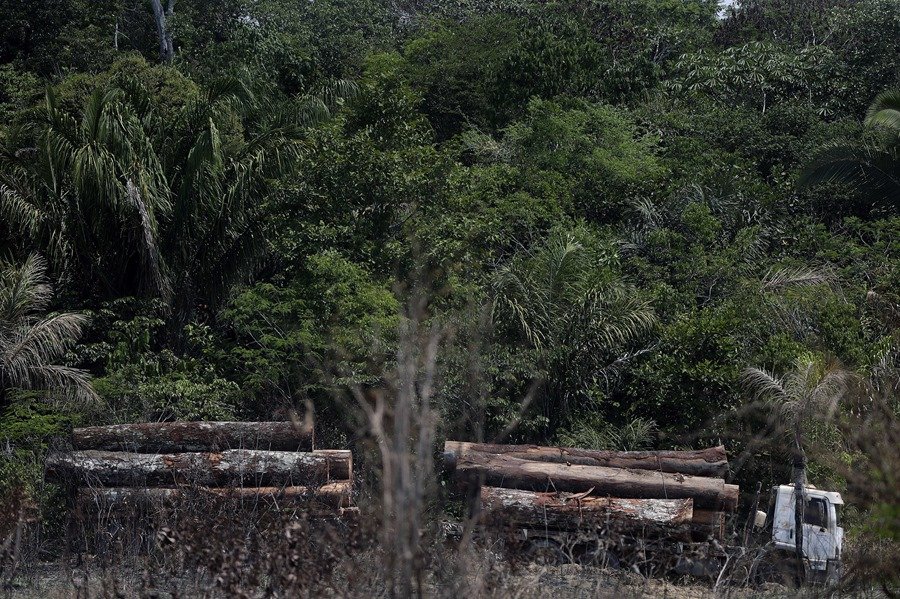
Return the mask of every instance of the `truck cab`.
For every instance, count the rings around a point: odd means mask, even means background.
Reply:
[[[803,569],[798,575],[811,582],[835,582],[841,573],[841,555],[844,532],[840,524],[840,512],[844,503],[839,493],[820,490],[808,484],[804,490],[804,507],[802,531],[802,544],[804,560]],[[771,534],[770,543],[775,552],[793,558],[796,543],[795,508],[795,485],[780,485],[772,488],[768,511],[760,515],[766,535]]]

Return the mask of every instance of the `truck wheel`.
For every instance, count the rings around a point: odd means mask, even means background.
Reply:
[[[550,539],[536,539],[528,542],[525,552],[530,561],[543,565],[557,565],[566,563],[569,561],[564,553],[558,543]]]
[[[757,585],[768,583],[776,583],[791,589],[799,588],[804,583],[804,571],[803,566],[794,556],[781,553],[770,553],[765,555],[754,564],[752,571],[752,580]]]

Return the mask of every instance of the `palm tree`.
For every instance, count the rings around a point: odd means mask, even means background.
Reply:
[[[807,186],[830,182],[843,182],[866,194],[873,205],[896,210],[900,205],[900,90],[882,92],[869,108],[864,124],[878,136],[876,140],[861,144],[833,143],[825,147],[801,174],[800,185]]]
[[[604,383],[610,369],[617,361],[613,354],[651,328],[657,322],[649,303],[641,299],[606,267],[612,259],[612,252],[606,252],[595,243],[583,242],[574,233],[555,233],[542,245],[518,258],[497,272],[493,284],[493,318],[495,323],[513,329],[536,353],[538,365],[547,371],[544,392],[544,408],[552,427],[567,418],[580,399],[587,397],[589,388]]]
[[[0,150],[0,212],[23,239],[45,252],[70,281],[88,283],[86,292],[108,297],[128,295],[163,298],[173,310],[176,327],[189,319],[200,304],[216,308],[234,282],[253,271],[264,248],[265,213],[274,189],[273,182],[295,167],[302,128],[328,117],[340,99],[355,92],[353,86],[341,81],[306,97],[297,99],[281,110],[263,109],[242,79],[226,77],[180,107],[163,114],[157,108],[152,94],[135,80],[123,80],[108,89],[97,89],[77,118],[62,110],[50,92],[40,121],[13,133],[6,147]]]
[[[865,123],[870,126],[882,126],[894,132],[894,134],[900,136],[900,90],[888,90],[880,94],[868,109]]]
[[[53,294],[45,276],[46,262],[36,255],[31,255],[20,265],[0,264],[0,406],[8,401],[10,393],[16,390],[36,390],[78,401],[93,400],[97,397],[84,371],[58,364],[59,359],[75,344],[87,319],[83,315],[72,313],[43,315]]]
[[[759,368],[748,368],[743,375],[745,384],[756,399],[770,402],[778,412],[791,438],[793,458],[792,468],[796,502],[795,506],[796,552],[798,560],[802,558],[802,529],[805,492],[807,481],[805,443],[804,431],[810,423],[823,417],[830,418],[835,414],[840,399],[846,389],[851,374],[833,360],[826,361],[812,357],[802,357],[797,359],[793,370],[780,377]]]

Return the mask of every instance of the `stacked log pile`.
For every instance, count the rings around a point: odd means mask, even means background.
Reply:
[[[501,445],[446,441],[442,462],[459,487],[478,498],[482,521],[495,525],[509,525],[527,528],[579,529],[615,526],[619,528],[648,527],[660,530],[678,530],[695,538],[723,538],[725,514],[737,510],[739,487],[725,482],[724,478],[728,465],[724,447],[685,451],[622,452],[520,445]]]
[[[127,424],[74,429],[72,437],[73,451],[51,453],[46,462],[48,479],[75,487],[78,500],[108,506],[133,505],[144,500],[167,504],[198,496],[212,499],[265,501],[283,503],[305,502],[339,511],[350,507],[353,471],[350,450],[315,450],[313,433],[289,422],[171,422]]]

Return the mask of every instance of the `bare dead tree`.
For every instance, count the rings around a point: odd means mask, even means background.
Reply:
[[[445,334],[439,327],[425,325],[427,298],[414,292],[400,330],[394,372],[387,375],[385,388],[367,392],[356,387],[353,392],[359,406],[363,410],[370,433],[375,439],[381,463],[382,539],[385,578],[388,594],[392,597],[424,596],[424,555],[420,540],[425,502],[430,484],[436,479],[432,455],[438,415],[432,404],[435,391],[438,347]]]
[[[154,18],[156,25],[159,44],[160,60],[164,63],[171,63],[174,57],[174,49],[173,40],[170,23],[174,13],[175,0],[167,0],[165,7],[163,5],[162,0],[150,0],[154,14]]]

